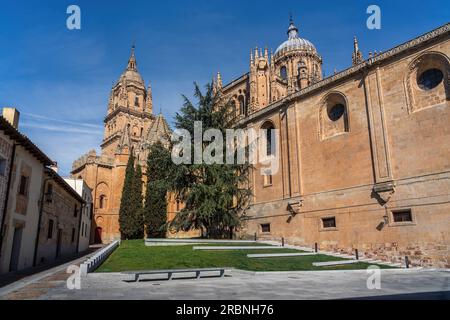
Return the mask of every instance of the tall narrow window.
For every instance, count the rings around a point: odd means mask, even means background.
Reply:
[[[7,163],[6,159],[0,156],[0,174],[1,176],[5,176],[6,174],[6,161]]]
[[[74,207],[74,217],[77,217],[78,213],[78,208],[76,204]]]
[[[49,219],[48,224],[48,230],[47,237],[48,239],[52,239],[53,233],[54,221],[51,219]]]
[[[72,228],[71,242],[73,243],[75,240],[75,228]]]
[[[139,99],[137,95],[135,98],[135,107],[139,107]]]
[[[19,190],[19,194],[25,196],[27,195],[28,179],[28,177],[23,175],[22,175],[20,179]]]
[[[284,65],[282,68],[281,66],[280,72],[280,76],[282,80],[287,80],[287,69]]]
[[[106,197],[105,195],[101,195],[99,198],[99,208],[102,209],[106,207]]]
[[[239,96],[239,100],[240,114],[243,115],[247,115],[247,109],[245,104],[245,100],[243,96]]]

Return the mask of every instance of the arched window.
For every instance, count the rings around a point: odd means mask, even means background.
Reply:
[[[268,156],[275,155],[275,149],[276,145],[275,138],[275,134],[274,132],[275,128],[272,122],[267,122],[260,128],[266,131],[264,132],[265,136],[264,138],[266,154]]]
[[[242,115],[247,115],[247,109],[245,104],[245,100],[243,96],[239,96],[238,101],[239,99],[239,103],[240,113]]]
[[[346,97],[341,93],[337,92],[333,92],[326,95],[322,101],[322,104],[319,110],[320,128],[320,136],[321,140],[327,139],[344,133],[349,132],[348,106]]]
[[[102,209],[106,208],[106,196],[104,195],[100,195],[99,200],[99,208]]]
[[[280,76],[282,80],[287,80],[287,68],[284,66],[282,66],[280,70]]]
[[[137,96],[135,96],[135,107],[139,107],[139,97]]]

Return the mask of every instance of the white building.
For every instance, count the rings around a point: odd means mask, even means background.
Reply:
[[[2,147],[2,169],[0,173],[3,175],[2,182],[2,188],[1,204],[2,211],[0,223],[0,274],[32,267],[34,263],[37,247],[37,236],[40,214],[40,203],[43,178],[45,168],[53,163],[44,153],[25,136],[17,130],[19,115],[17,110],[10,108],[4,108],[3,113],[4,118],[0,116],[0,143]]]
[[[92,191],[82,179],[65,178],[64,180],[82,197],[85,203],[81,210],[81,222],[79,232],[79,252],[82,252],[88,249],[90,242],[91,227],[92,215],[93,204],[92,197]]]

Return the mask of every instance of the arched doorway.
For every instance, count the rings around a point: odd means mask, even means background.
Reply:
[[[100,227],[96,227],[95,231],[95,235],[94,239],[95,243],[102,243],[102,228]]]

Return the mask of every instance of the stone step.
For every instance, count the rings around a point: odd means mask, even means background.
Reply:
[[[286,249],[285,247],[279,246],[195,246],[194,245],[193,250],[212,250],[210,251],[219,250],[258,250],[265,249],[263,250],[274,249]]]
[[[337,261],[319,262],[315,262],[314,261],[313,266],[319,267],[328,266],[335,266],[339,265],[354,264],[359,262],[356,260],[344,260],[342,261]]]
[[[314,253],[279,253],[281,254],[276,253],[274,254],[247,254],[247,257],[250,258],[265,258],[284,257],[291,257],[304,256],[308,256],[317,255]]]

